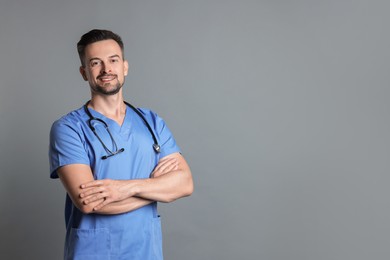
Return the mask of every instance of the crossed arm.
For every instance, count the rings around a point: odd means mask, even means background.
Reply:
[[[193,183],[190,169],[183,156],[179,153],[174,153],[161,159],[152,173],[151,178],[144,179],[124,180],[114,180],[108,179],[98,180],[94,180],[90,167],[82,164],[74,164],[63,166],[57,170],[59,176],[63,184],[75,206],[85,213],[116,214],[132,211],[155,201],[164,202],[171,202],[182,197],[189,196],[193,191]]]

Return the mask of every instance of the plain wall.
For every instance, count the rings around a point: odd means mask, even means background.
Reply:
[[[60,259],[62,255],[65,227],[63,212],[65,192],[59,180],[49,180],[48,150],[49,132],[52,122],[89,99],[89,88],[78,73],[79,62],[75,45],[83,33],[95,28],[111,29],[122,36],[130,69],[124,89],[125,99],[138,106],[151,108],[166,120],[193,171],[195,186],[194,196],[160,206],[163,224],[165,258],[170,260],[229,259],[301,260],[350,259],[390,259],[390,217],[389,196],[390,145],[389,96],[390,1],[371,0],[289,1],[174,0],[118,1],[2,0],[0,4],[0,182],[0,259]]]

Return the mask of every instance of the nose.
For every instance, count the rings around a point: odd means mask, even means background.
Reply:
[[[112,68],[110,64],[108,63],[103,63],[102,66],[102,72],[107,74],[111,72],[112,70]]]

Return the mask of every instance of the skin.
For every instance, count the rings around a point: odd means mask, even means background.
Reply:
[[[79,208],[83,213],[117,214],[132,211],[155,201],[162,202],[171,202],[182,197],[191,195],[193,191],[193,183],[191,171],[184,157],[179,153],[174,153],[160,159],[149,179],[115,180],[110,179],[94,180],[92,172],[88,165],[78,164],[73,164],[60,167],[57,171],[60,178],[75,206]],[[126,106],[123,102],[122,87],[128,72],[128,62],[123,59],[123,54],[118,44],[113,40],[105,40],[90,44],[85,48],[84,66],[80,66],[80,72],[84,80],[89,83],[91,91],[91,98],[90,107],[122,125],[126,111]]]

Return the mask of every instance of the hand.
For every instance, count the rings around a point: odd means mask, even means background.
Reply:
[[[178,169],[179,164],[177,159],[175,158],[166,158],[161,160],[160,160],[158,164],[155,168],[151,174],[151,178],[155,178],[163,175],[167,173]]]
[[[135,193],[132,188],[131,181],[105,179],[103,180],[97,180],[80,185],[82,191],[79,195],[84,205],[86,205],[103,200],[103,201],[94,207],[94,210],[98,210],[110,203],[123,200],[133,196]]]

